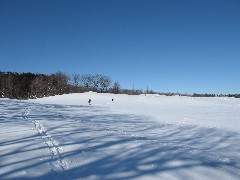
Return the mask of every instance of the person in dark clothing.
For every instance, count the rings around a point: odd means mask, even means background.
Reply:
[[[91,105],[91,99],[88,100],[89,105]]]

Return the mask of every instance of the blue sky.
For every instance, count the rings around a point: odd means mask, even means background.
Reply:
[[[240,0],[81,0],[0,0],[0,71],[51,73],[61,71],[70,75],[74,73],[81,74],[102,74],[110,76],[114,80],[118,80],[123,88],[132,88],[134,83],[135,88],[145,90],[147,86],[151,89],[162,92],[199,93],[240,93]]]

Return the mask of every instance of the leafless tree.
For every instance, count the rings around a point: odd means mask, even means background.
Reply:
[[[112,92],[115,94],[119,94],[120,92],[120,84],[117,80],[116,83],[115,81],[112,88]]]
[[[105,92],[103,91],[107,92],[108,89],[111,85],[111,79],[107,76],[101,75],[100,80],[101,92]]]
[[[78,89],[81,77],[81,76],[77,74],[73,74],[72,76],[72,80],[74,87],[74,91],[77,92],[77,88]]]

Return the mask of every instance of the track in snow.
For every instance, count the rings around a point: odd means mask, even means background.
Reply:
[[[222,165],[217,168],[219,168],[225,171],[233,171],[238,174],[240,175],[240,168],[239,159],[237,158],[222,154],[210,152],[207,152],[196,148],[185,146],[177,145],[173,143],[171,143],[167,141],[163,141],[159,139],[153,139],[150,137],[139,135],[140,134],[130,133],[125,131],[114,129],[108,127],[104,129],[105,132],[113,135],[117,135],[122,136],[127,139],[130,139],[133,143],[135,142],[143,144],[151,144],[153,150],[154,149],[161,148],[174,149],[182,152],[183,153],[192,154],[193,157],[196,156],[200,157],[202,161],[206,163],[206,164],[214,162],[221,164]],[[100,128],[102,124],[97,124],[85,121],[86,120],[80,120],[74,119],[76,123],[85,125],[86,126],[92,128]],[[233,164],[235,164],[235,167],[232,167]]]
[[[39,118],[45,118],[40,115],[47,114],[57,119],[55,120],[62,119],[67,122],[75,122],[76,127],[80,130],[85,127],[89,130],[93,132],[99,132],[115,137],[119,136],[129,142],[138,146],[142,146],[157,152],[161,152],[162,148],[165,152],[173,150],[179,152],[187,157],[195,157],[200,162],[199,166],[216,166],[217,169],[228,172],[233,172],[236,174],[240,175],[240,169],[239,158],[238,158],[212,151],[206,151],[203,149],[185,145],[165,139],[160,136],[152,137],[154,136],[150,135],[146,127],[145,131],[139,131],[141,124],[141,119],[139,120],[140,124],[137,122],[130,122],[135,123],[136,127],[136,130],[132,130],[130,127],[125,130],[121,130],[124,128],[119,128],[118,125],[124,125],[124,123],[120,124],[118,120],[116,124],[112,124],[116,122],[111,121],[107,122],[105,119],[99,120],[92,119],[84,118],[84,115],[80,116],[74,114],[71,107],[59,106],[39,105],[37,109],[39,114],[38,113]],[[23,117],[34,124],[36,129],[43,140],[48,147],[51,154],[52,161],[51,165],[53,171],[58,172],[64,172],[68,171],[68,164],[63,154],[63,150],[56,140],[51,136],[49,132],[45,129],[43,124],[38,120],[31,119],[28,115],[31,110],[36,107],[31,108],[27,108],[23,114]],[[167,130],[168,126],[173,126],[169,130],[173,129],[178,129],[177,125],[165,124]],[[83,106],[78,108],[83,114],[86,113]],[[92,145],[89,150],[87,146],[84,148],[85,152],[91,151]],[[151,127],[153,125],[152,122],[149,122]],[[79,166],[75,162],[71,162],[77,165],[75,167]],[[112,119],[118,118],[113,116]],[[62,108],[63,112],[60,112]],[[69,108],[67,110],[64,108]],[[64,134],[65,129],[63,129]],[[99,143],[101,141],[99,138]],[[190,158],[194,160],[195,158]],[[53,123],[53,127],[55,126]],[[98,141],[98,139],[94,140]]]
[[[24,113],[22,114],[23,118],[30,122],[34,124],[36,130],[37,130],[43,141],[49,149],[52,161],[51,163],[50,161],[51,169],[52,171],[57,172],[65,172],[68,168],[68,166],[64,159],[62,154],[63,150],[63,149],[58,143],[56,140],[54,140],[47,130],[45,130],[44,126],[40,121],[32,119],[28,117],[29,114],[32,109],[36,108],[36,106],[32,106],[32,107],[25,109]]]

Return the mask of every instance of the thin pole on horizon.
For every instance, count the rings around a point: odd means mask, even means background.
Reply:
[[[134,73],[132,78],[133,80],[133,91],[135,89],[135,85],[134,81],[135,83],[135,78]]]

